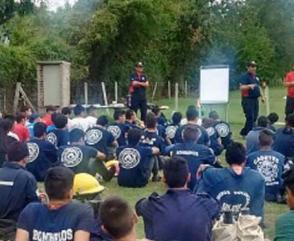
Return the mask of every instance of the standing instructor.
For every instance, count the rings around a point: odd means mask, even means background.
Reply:
[[[145,122],[147,111],[147,104],[146,89],[149,85],[149,83],[148,79],[144,73],[143,67],[144,67],[142,62],[138,62],[135,66],[135,72],[131,75],[130,80],[129,93],[131,97],[131,106],[130,106],[136,113],[138,109],[140,109],[141,115],[141,120]]]
[[[288,72],[284,80],[284,85],[287,89],[287,97],[285,111],[286,117],[290,114],[292,114],[294,110],[294,62],[292,65],[292,71]]]
[[[256,75],[256,68],[257,66],[255,61],[250,61],[247,65],[247,73],[242,76],[240,82],[240,87],[242,99],[242,106],[245,116],[246,120],[245,125],[241,131],[240,130],[240,135],[245,137],[248,133],[253,128],[258,116],[259,110],[259,100],[258,100],[261,95],[260,86],[260,81],[258,77]]]

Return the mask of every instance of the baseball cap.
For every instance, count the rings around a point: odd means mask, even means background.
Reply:
[[[143,63],[141,62],[137,62],[135,66],[138,67],[144,67]]]
[[[257,66],[256,62],[254,61],[249,61],[247,64],[248,68],[250,66]]]
[[[7,153],[8,161],[13,162],[18,162],[24,159],[29,156],[29,151],[27,145],[27,144],[19,142],[16,141],[16,142],[11,143],[8,147]]]

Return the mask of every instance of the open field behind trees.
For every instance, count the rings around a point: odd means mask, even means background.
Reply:
[[[108,188],[104,192],[103,196],[105,197],[111,195],[117,195],[121,196],[130,202],[133,207],[140,198],[150,195],[153,192],[164,193],[165,189],[164,184],[160,183],[154,183],[150,182],[145,188],[123,188],[118,186],[115,179],[110,182],[102,184]],[[238,91],[234,91],[230,93],[229,119],[234,135],[234,139],[240,141],[245,142],[240,137],[238,133],[240,129],[243,124],[244,118],[240,105],[240,95]],[[274,228],[276,217],[287,210],[287,206],[283,205],[270,203],[266,203],[265,210],[265,221],[266,227],[265,231],[267,238],[273,240],[274,236]],[[280,117],[280,121],[282,122],[284,118],[283,114],[285,101],[283,98],[285,94],[285,90],[282,88],[276,88],[274,89],[270,89],[270,99],[271,111],[277,112]],[[170,100],[166,99],[160,100],[159,99],[157,103],[161,105],[167,105],[171,107],[170,109],[164,112],[168,118],[169,118],[174,106],[174,100],[173,98]],[[183,114],[185,111],[187,106],[195,103],[195,99],[190,99],[179,99],[179,109]],[[141,218],[138,227],[139,238],[144,236],[144,229],[142,220]],[[265,114],[265,106],[261,104],[260,106],[261,108],[260,114]],[[221,156],[222,163],[225,163],[224,155]],[[206,109],[209,111],[209,108]]]

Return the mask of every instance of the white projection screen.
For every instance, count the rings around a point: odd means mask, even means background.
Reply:
[[[202,66],[200,69],[200,100],[202,104],[224,104],[229,102],[229,66],[223,65],[221,66]]]

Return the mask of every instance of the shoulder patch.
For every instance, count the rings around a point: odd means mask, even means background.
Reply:
[[[26,158],[28,159],[26,159],[28,163],[34,162],[37,158],[39,154],[40,150],[39,151],[39,147],[36,143],[30,142],[27,143],[27,144],[29,152],[29,157]]]
[[[223,122],[220,122],[216,124],[215,127],[215,128],[218,133],[220,137],[224,138],[228,136],[230,132],[230,127],[227,123]]]
[[[57,137],[55,133],[53,132],[51,132],[47,134],[47,140],[54,145],[57,146]]]

